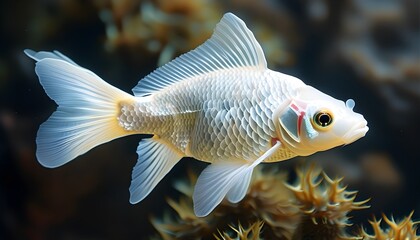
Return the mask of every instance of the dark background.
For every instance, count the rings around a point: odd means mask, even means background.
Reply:
[[[164,197],[178,195],[172,186],[179,179],[184,178],[189,168],[201,171],[206,164],[189,159],[182,160],[145,200],[135,206],[128,203],[132,167],[136,161],[136,147],[142,136],[130,136],[98,147],[65,166],[55,169],[45,169],[35,159],[35,139],[37,129],[57,107],[43,91],[34,72],[34,62],[23,54],[25,47],[37,50],[59,50],[80,65],[91,70],[113,85],[130,92],[140,79],[160,65],[180,54],[193,49],[209,37],[215,25],[226,11],[231,11],[243,19],[263,46],[270,68],[299,77],[306,83],[341,100],[352,98],[356,101],[355,111],[362,113],[367,120],[370,129],[366,136],[353,144],[310,156],[304,161],[314,161],[332,175],[343,176],[350,189],[359,191],[359,199],[371,198],[370,209],[354,212],[352,222],[366,225],[368,219],[383,212],[400,219],[415,209],[414,220],[420,218],[420,144],[420,2],[413,0],[362,1],[358,0],[238,1],[189,1],[185,0],[125,1],[16,0],[0,2],[0,239],[144,239],[156,233],[148,221],[151,216],[160,217],[168,206]],[[285,171],[292,171],[298,159],[272,164]]]

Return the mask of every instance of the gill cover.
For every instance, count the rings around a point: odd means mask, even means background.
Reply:
[[[288,106],[286,108],[280,115],[279,121],[282,128],[294,141],[299,142],[300,142],[301,130],[301,124],[305,115],[306,107],[306,103],[295,101],[297,100],[292,100]]]
[[[279,118],[280,124],[283,130],[285,130],[281,132],[286,132],[289,137],[298,143],[301,142],[302,134],[302,130],[306,133],[308,138],[311,139],[315,138],[319,134],[313,127],[311,123],[310,114],[311,111],[308,108],[307,104],[301,101],[292,100],[285,110],[281,113]]]

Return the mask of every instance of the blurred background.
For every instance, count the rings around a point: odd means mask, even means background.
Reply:
[[[302,161],[314,161],[332,176],[344,176],[350,190],[359,190],[358,199],[371,198],[371,208],[351,213],[353,223],[366,224],[368,219],[383,212],[398,219],[414,210],[414,220],[420,217],[420,2],[415,0],[283,0],[238,0],[222,1],[200,0],[94,0],[90,1],[74,0],[17,0],[0,2],[0,234],[0,239],[146,239],[156,234],[149,218],[162,216],[168,207],[165,197],[176,197],[178,193],[172,186],[177,180],[185,178],[188,169],[200,171],[207,165],[187,158],[181,161],[145,200],[135,206],[128,203],[132,168],[137,160],[136,147],[142,136],[130,136],[98,147],[65,166],[55,169],[45,169],[35,159],[35,140],[37,129],[57,107],[44,92],[34,72],[34,62],[22,53],[25,48],[40,50],[58,50],[82,66],[93,71],[111,84],[130,93],[139,80],[157,67],[196,47],[207,39],[224,13],[230,10],[245,21],[263,47],[269,68],[295,76],[322,91],[342,100],[353,98],[356,103],[355,111],[362,113],[368,121],[369,131],[365,137],[350,145],[307,157]],[[300,160],[295,159],[270,165],[290,173]]]

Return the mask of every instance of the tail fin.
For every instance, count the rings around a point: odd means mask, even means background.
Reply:
[[[120,101],[133,99],[132,96],[108,84],[92,72],[79,66],[65,56],[58,52],[35,52],[31,50],[24,50],[25,54],[31,58],[37,61],[35,71],[39,78],[40,82],[48,96],[58,104],[57,110],[52,114],[48,120],[41,125],[38,131],[36,140],[37,146],[36,155],[38,160],[43,166],[52,168],[60,166],[83,154],[98,145],[129,134],[119,124],[117,119],[119,111],[118,104]]]

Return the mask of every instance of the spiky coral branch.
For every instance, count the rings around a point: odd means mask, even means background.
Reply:
[[[296,222],[299,222],[300,216],[299,209],[292,204],[293,195],[283,184],[286,180],[286,175],[273,171],[263,173],[259,167],[254,173],[251,185],[246,196],[240,203],[234,204],[224,200],[209,216],[202,218],[196,217],[193,212],[192,196],[194,184],[198,176],[190,172],[188,182],[178,182],[175,187],[184,194],[178,202],[168,198],[169,205],[176,211],[177,215],[175,219],[171,218],[167,215],[161,220],[153,218],[152,223],[164,239],[180,239],[178,238],[191,239],[198,238],[202,239],[211,238],[217,230],[228,231],[231,224],[237,222],[240,218],[241,222],[253,222],[264,221],[265,230],[263,235],[268,239],[290,239],[296,227]]]
[[[365,204],[370,200],[368,199],[363,201],[355,202],[357,191],[346,191],[347,186],[342,186],[342,182],[343,178],[332,179],[324,172],[312,165],[308,170],[297,170],[298,178],[297,184],[293,185],[287,184],[286,185],[294,194],[298,204],[304,213],[310,216],[315,225],[319,220],[342,226],[350,226],[347,215],[351,211],[369,208],[369,206]]]
[[[397,240],[416,239],[420,239],[420,237],[417,233],[418,226],[420,221],[415,222],[411,219],[415,211],[412,211],[406,218],[398,222],[395,221],[393,217],[389,218],[384,214],[382,214],[384,222],[387,224],[387,228],[384,229],[380,227],[382,219],[377,220],[376,217],[373,217],[373,220],[369,221],[370,224],[373,230],[373,235],[369,234],[362,228],[361,231],[360,236],[367,240],[374,240],[372,239],[381,240],[392,239]]]
[[[370,200],[355,202],[357,191],[347,191],[347,186],[343,186],[342,182],[343,178],[331,179],[326,173],[315,167],[315,165],[312,165],[308,168],[297,169],[297,180],[294,185],[286,184],[289,189],[293,192],[296,200],[296,205],[298,205],[303,213],[303,217],[295,236],[300,236],[296,238],[311,238],[326,237],[329,239],[342,238],[346,239],[350,238],[345,231],[345,227],[352,225],[349,221],[348,213],[353,210],[358,210],[370,207],[365,204]]]
[[[368,201],[355,202],[356,192],[346,191],[346,187],[342,186],[341,179],[332,179],[315,167],[302,171],[298,170],[298,179],[296,185],[286,185],[286,174],[282,174],[276,171],[262,171],[260,167],[255,170],[247,195],[240,203],[234,204],[224,201],[208,216],[200,219],[193,214],[192,201],[193,186],[197,179],[196,174],[190,173],[188,182],[178,182],[175,187],[185,195],[178,202],[168,198],[169,205],[176,211],[177,215],[175,219],[166,214],[162,220],[152,219],[152,223],[164,239],[210,239],[217,231],[225,231],[219,235],[226,238],[233,222],[264,222],[263,231],[259,233],[260,237],[267,239],[298,239],[303,236],[312,236],[313,229],[323,230],[315,232],[325,237],[327,233],[333,239],[346,237],[344,229],[349,224],[347,215],[350,211],[367,208],[364,204]],[[244,229],[239,225],[236,230],[242,233]]]
[[[217,240],[258,240],[262,239],[260,237],[262,229],[264,222],[262,221],[257,221],[249,226],[249,228],[244,228],[239,222],[238,224],[238,228],[231,226],[230,227],[236,234],[236,236],[232,238],[228,233],[224,232],[223,233],[219,231],[219,236],[215,235],[214,235]]]

